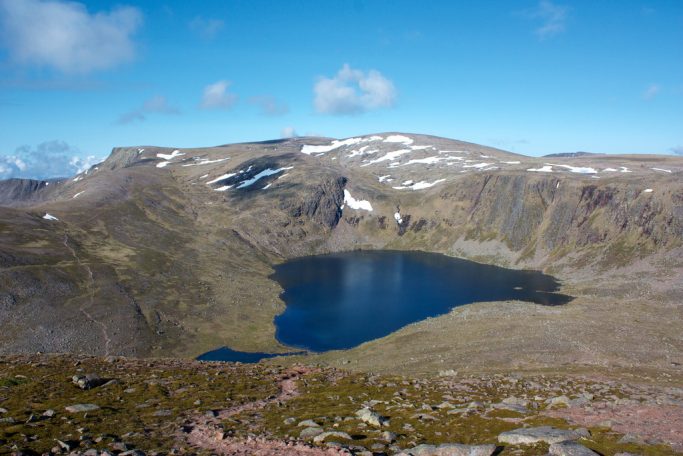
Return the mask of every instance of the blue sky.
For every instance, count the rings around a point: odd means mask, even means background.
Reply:
[[[481,1],[477,2],[376,0],[260,1],[123,1],[0,0],[0,178],[13,176],[44,177],[72,173],[121,145],[207,146],[242,141],[271,139],[294,134],[342,137],[386,131],[426,133],[470,141],[531,155],[580,150],[613,153],[683,153],[683,1]]]

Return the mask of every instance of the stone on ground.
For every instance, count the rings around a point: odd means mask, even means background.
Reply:
[[[555,456],[596,456],[597,453],[586,447],[578,443],[571,441],[562,442],[551,444],[549,450],[549,454]]]
[[[86,412],[98,410],[100,407],[94,404],[77,404],[65,407],[66,411],[71,413]]]
[[[326,438],[331,437],[348,440],[352,440],[352,437],[348,434],[344,432],[336,431],[330,431],[326,432],[323,432],[314,437],[314,442],[317,443],[323,442]]]
[[[501,433],[498,437],[499,442],[513,445],[522,444],[532,444],[540,442],[544,442],[550,444],[579,439],[583,436],[575,431],[555,428],[548,426],[530,428],[522,428]]]
[[[323,433],[323,429],[319,427],[307,427],[301,431],[299,437],[302,439],[310,439],[315,437]]]
[[[356,412],[356,416],[362,421],[372,426],[378,427],[385,426],[389,425],[389,420],[386,418],[381,416],[377,413],[367,408],[364,408]]]
[[[422,444],[404,452],[405,455],[416,456],[490,456],[496,451],[496,445],[475,445],[453,444],[429,445]]]

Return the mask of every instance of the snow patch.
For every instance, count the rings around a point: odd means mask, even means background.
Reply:
[[[225,186],[224,186],[214,189],[214,191],[223,192],[233,187],[233,185],[227,185]]]
[[[670,173],[672,173],[672,170],[667,169],[657,168],[653,167],[652,170],[663,172]]]
[[[384,181],[389,179],[392,176],[390,175],[385,175],[383,176],[378,176],[378,179],[380,183],[384,182]]]
[[[198,179],[204,179],[209,176],[209,174],[205,174],[199,177],[201,178]]]
[[[521,164],[521,162],[519,161],[502,161],[501,163],[505,164],[514,165]]]
[[[377,141],[383,138],[379,136],[373,136],[368,138],[354,137],[343,140],[334,140],[328,145],[303,145],[300,152],[308,155],[315,154],[323,154],[335,149],[345,146],[350,146],[365,142]]]
[[[551,165],[554,166],[565,168],[569,170],[570,172],[582,174],[595,174],[599,171],[591,167],[576,167],[568,165]]]
[[[372,212],[373,209],[369,201],[365,200],[355,200],[347,189],[344,189],[344,204],[349,206],[350,208],[358,210],[364,210]]]
[[[385,161],[392,161],[404,154],[412,152],[412,150],[408,149],[402,149],[400,150],[392,151],[374,160],[370,161],[361,166],[367,166],[373,164],[379,163]]]
[[[217,178],[207,182],[206,184],[209,185],[228,178],[232,177],[236,175],[236,173],[227,173],[217,177]]]
[[[433,148],[433,146],[429,145],[410,145],[412,146],[408,146],[413,150],[423,150],[431,148]]]
[[[441,161],[448,160],[452,158],[447,156],[446,157],[432,156],[431,157],[427,157],[419,159],[412,159],[405,163],[403,166],[405,166],[413,164],[435,164]]]
[[[553,172],[552,166],[550,165],[544,165],[543,167],[539,168],[531,168],[527,169],[527,171],[536,172]]]
[[[653,191],[654,190],[650,188],[646,188],[648,189],[643,190],[643,193],[652,193]]]
[[[183,153],[178,150],[174,150],[171,154],[167,154],[159,153],[156,154],[158,158],[161,158],[165,160],[172,160],[172,159],[186,154],[184,153]]]
[[[167,166],[170,162],[166,161],[164,161],[159,163],[155,166],[158,168],[163,168]]]
[[[44,213],[46,214],[41,218],[48,220],[53,221],[57,221],[60,220],[56,217],[48,213]]]
[[[628,173],[632,172],[629,168],[621,166],[620,168],[620,172],[624,173]]]
[[[407,145],[411,144],[415,141],[413,139],[402,135],[391,135],[386,138],[383,142],[390,143],[401,143]]]
[[[76,198],[85,192],[83,191],[77,193],[71,198],[74,199]]]
[[[274,169],[268,168],[260,172],[251,178],[247,180],[241,182],[236,188],[238,189],[245,188],[252,185],[260,179],[268,176],[282,172],[286,170],[292,169],[294,167],[282,167],[284,168]]]
[[[77,176],[71,181],[76,182],[77,182],[83,179],[83,176],[79,175]]]
[[[397,224],[402,224],[403,220],[401,216],[400,212],[396,212],[394,215],[395,221],[396,219]]]
[[[355,150],[354,150],[346,157],[351,158],[358,156],[377,153],[379,150],[376,149],[372,150],[366,150],[371,146],[364,146],[359,149]]]
[[[265,190],[271,187],[272,183],[268,183],[267,185],[262,188],[262,190]]]
[[[617,172],[617,169],[613,168],[606,168],[601,171],[603,172]]]
[[[403,185],[392,187],[395,189],[406,189],[419,190],[428,188],[433,186],[441,182],[445,181],[445,179],[439,179],[433,182],[420,181],[416,183],[412,183],[412,181],[408,181],[403,183]],[[407,183],[410,182],[410,184]]]

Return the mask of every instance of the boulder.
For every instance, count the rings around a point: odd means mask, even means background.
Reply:
[[[378,427],[387,426],[389,425],[389,419],[380,415],[377,413],[367,408],[364,408],[356,412],[356,416],[362,421],[372,426]]]
[[[546,401],[548,403],[549,407],[554,407],[559,405],[563,405],[568,407],[570,404],[570,399],[565,395],[555,397],[551,398]]]
[[[392,443],[396,441],[397,437],[398,436],[394,433],[389,431],[383,431],[381,434],[380,438],[384,441],[388,443]]]
[[[75,385],[84,390],[92,389],[107,383],[108,380],[104,379],[100,377],[96,374],[88,374],[83,376],[79,375],[75,375],[72,377],[72,381]]]
[[[576,440],[582,437],[582,434],[576,431],[555,428],[548,426],[530,428],[522,428],[501,433],[498,437],[499,442],[513,445],[522,444],[532,444],[540,442],[544,442],[550,444],[573,440]]]
[[[502,400],[503,405],[504,404],[521,406],[525,408],[529,406],[529,401],[526,399],[519,398],[514,396],[510,396]]]
[[[555,456],[596,456],[597,453],[586,447],[578,443],[571,441],[562,442],[551,444],[549,450],[549,454]]]
[[[299,422],[297,426],[300,427],[320,427],[320,425],[314,421],[309,419],[310,420],[306,420]]]
[[[517,404],[501,402],[502,403],[492,404],[491,408],[497,410],[506,410],[515,412],[523,414],[528,412],[528,410],[525,406]]]
[[[424,444],[405,451],[405,454],[412,456],[490,456],[496,451],[496,445],[473,445],[455,444],[425,445]]]
[[[344,432],[336,431],[329,431],[327,432],[323,432],[315,436],[313,440],[316,443],[320,443],[324,441],[327,437],[333,437],[348,440],[352,440],[352,437],[348,434]]]
[[[94,404],[76,404],[69,406],[65,407],[65,411],[72,413],[87,412],[94,411],[100,409],[100,407]]]
[[[301,431],[299,437],[302,439],[310,439],[315,437],[323,433],[323,429],[319,427],[307,427]]]

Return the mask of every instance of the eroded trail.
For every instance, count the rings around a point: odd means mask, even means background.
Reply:
[[[110,350],[111,340],[108,333],[108,329],[106,325],[92,316],[89,312],[88,309],[92,307],[94,303],[95,287],[94,279],[92,270],[87,263],[82,262],[76,251],[69,243],[68,234],[65,229],[63,244],[69,251],[73,257],[77,265],[85,270],[87,274],[87,294],[88,298],[86,303],[80,306],[79,311],[90,321],[101,328],[102,333],[105,344],[105,356],[110,355]]]
[[[292,456],[301,455],[316,456],[349,454],[346,450],[338,449],[325,449],[311,446],[307,444],[257,438],[242,439],[226,436],[222,427],[221,421],[244,412],[261,409],[272,403],[287,401],[299,395],[297,381],[307,374],[315,371],[310,367],[295,366],[284,372],[278,380],[279,391],[277,395],[222,410],[211,416],[201,415],[193,417],[178,435],[179,439],[192,447],[210,451],[219,455],[242,456],[250,455],[261,456]]]

